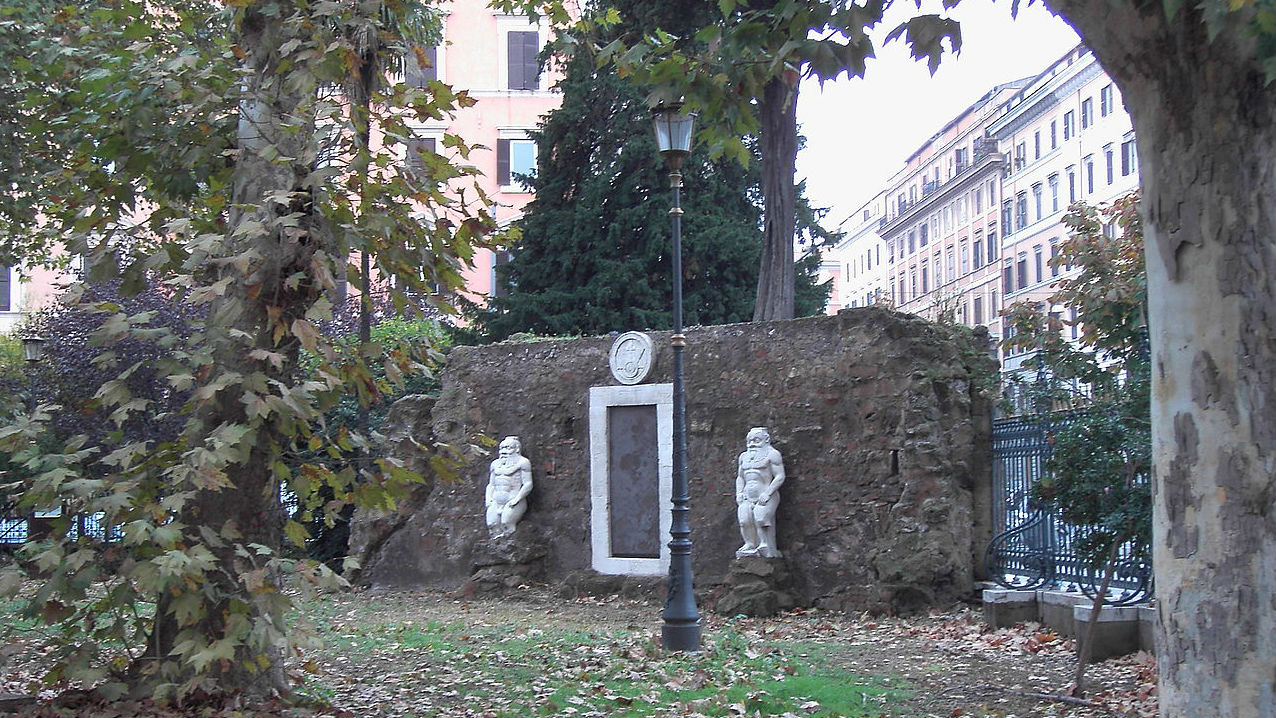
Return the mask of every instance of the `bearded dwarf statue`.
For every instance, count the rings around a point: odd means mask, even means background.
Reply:
[[[517,524],[527,509],[527,498],[533,487],[530,461],[521,455],[521,442],[517,436],[508,436],[499,444],[499,456],[491,462],[485,500],[486,506],[486,521],[491,537],[496,538],[507,536],[514,532]]]
[[[775,518],[780,499],[779,489],[785,480],[785,470],[780,452],[772,447],[768,430],[762,427],[754,427],[747,433],[746,450],[739,455],[736,482],[736,496],[740,528],[744,543],[736,553],[736,557],[758,556],[766,558],[781,557],[776,542]]]

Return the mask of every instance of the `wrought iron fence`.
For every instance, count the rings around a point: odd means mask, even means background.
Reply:
[[[1014,589],[1056,588],[1081,591],[1092,597],[1100,584],[1101,572],[1090,569],[1073,548],[1092,529],[1067,523],[1053,510],[1034,501],[1031,488],[1045,470],[1045,463],[1050,453],[1052,432],[1085,416],[1085,409],[1043,416],[1023,416],[997,420],[993,424],[993,522],[995,535],[985,551],[985,563],[989,574],[999,585]],[[1146,600],[1152,594],[1151,571],[1147,548],[1128,542],[1118,549],[1117,565],[1106,599],[1109,604],[1122,605]]]

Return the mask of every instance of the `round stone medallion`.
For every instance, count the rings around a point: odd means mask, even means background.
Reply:
[[[653,342],[646,333],[630,331],[620,335],[614,342],[609,354],[609,364],[612,375],[621,384],[630,385],[642,382],[650,372],[653,360]]]

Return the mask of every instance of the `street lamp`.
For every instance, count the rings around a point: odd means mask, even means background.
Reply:
[[[45,339],[33,334],[23,337],[22,342],[24,358],[28,364],[30,379],[30,411],[34,414],[37,405],[36,390],[35,366],[42,358]]]
[[[690,530],[688,519],[689,488],[686,461],[687,448],[683,356],[684,350],[681,249],[681,164],[690,151],[696,113],[684,113],[680,104],[662,105],[653,109],[652,114],[658,149],[669,167],[673,201],[671,211],[672,233],[673,327],[671,341],[673,352],[673,475],[670,540],[670,561],[662,637],[664,650],[699,652],[701,639],[700,619],[693,591]]]
[[[41,360],[45,339],[37,335],[29,335],[22,339],[23,350],[25,360],[32,365]]]

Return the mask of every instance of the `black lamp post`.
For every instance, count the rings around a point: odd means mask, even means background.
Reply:
[[[658,149],[670,171],[673,205],[670,211],[672,226],[673,329],[671,342],[673,351],[673,474],[670,540],[670,562],[662,637],[664,650],[696,652],[700,649],[701,635],[700,620],[693,591],[690,530],[688,519],[689,488],[686,463],[687,452],[683,355],[684,351],[681,249],[681,164],[690,151],[696,113],[683,113],[681,105],[659,105],[652,111]]]

